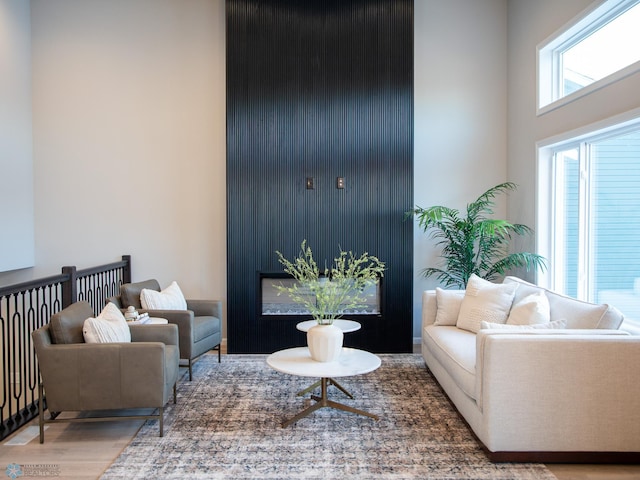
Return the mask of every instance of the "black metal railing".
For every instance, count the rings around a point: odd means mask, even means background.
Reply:
[[[48,323],[51,315],[79,300],[84,300],[90,303],[96,316],[102,310],[108,297],[119,294],[120,284],[131,282],[131,256],[125,255],[121,261],[77,271],[75,266],[63,267],[61,274],[0,288],[0,342],[2,346],[2,355],[0,359],[2,389],[0,395],[0,441],[36,417],[38,412],[38,394],[39,370],[31,337],[31,332]]]

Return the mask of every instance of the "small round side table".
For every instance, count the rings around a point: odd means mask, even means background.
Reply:
[[[355,321],[342,319],[337,319],[333,321],[333,325],[341,329],[343,333],[348,333],[356,331],[361,328],[361,324]],[[341,385],[332,378],[326,378],[326,385],[333,385],[351,399],[354,399],[353,395],[349,392]],[[307,332],[309,329],[317,324],[317,320],[310,320],[301,322],[296,325],[297,329],[303,332]],[[310,386],[298,392],[296,396],[302,396],[321,386],[323,381],[319,380]]]

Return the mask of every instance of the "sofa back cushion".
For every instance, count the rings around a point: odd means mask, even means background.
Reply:
[[[140,297],[141,291],[144,289],[154,290],[160,293],[160,286],[157,280],[152,279],[140,282],[124,284],[120,286],[120,301],[122,308],[126,308],[129,306],[133,306],[137,309],[142,308]]]
[[[618,329],[623,321],[623,315],[615,308],[605,304],[600,305],[582,301],[551,291],[512,276],[507,276],[502,283],[515,283],[519,285],[515,294],[514,303],[531,294],[543,291],[549,300],[551,321],[565,319],[569,329]]]
[[[82,301],[73,304],[57,313],[52,315],[50,319],[49,330],[52,343],[57,344],[65,344],[84,343],[83,326],[86,319],[93,316],[93,311],[89,303]]]

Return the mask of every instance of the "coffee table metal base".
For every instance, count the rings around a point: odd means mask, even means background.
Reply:
[[[348,406],[328,399],[327,394],[327,387],[330,382],[341,390],[351,398],[353,398],[344,388],[338,385],[335,381],[330,378],[323,378],[320,380],[321,392],[321,396],[313,395],[310,397],[317,402],[299,413],[290,419],[282,423],[282,428],[285,428],[319,409],[324,407],[333,408],[368,417],[379,420],[378,416],[365,411]],[[307,388],[307,391],[311,390],[314,386]]]
[[[349,392],[341,385],[332,378],[327,378],[327,385],[329,386],[333,385],[351,399],[354,399],[354,396]],[[297,396],[302,396],[321,386],[322,380],[318,380],[318,381],[306,388],[298,392],[297,391]]]

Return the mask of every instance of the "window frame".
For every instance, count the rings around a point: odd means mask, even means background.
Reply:
[[[589,144],[613,136],[624,135],[626,132],[640,128],[640,107],[614,117],[536,142],[536,217],[535,224],[537,253],[549,259],[551,265],[560,266],[560,252],[556,251],[555,232],[559,213],[556,207],[560,189],[557,184],[562,180],[556,177],[555,153],[576,148],[580,150],[580,166],[581,176],[585,167],[584,163],[587,156],[584,149],[589,148]],[[584,300],[589,299],[589,288],[594,287],[589,281],[589,268],[593,268],[587,257],[590,251],[587,244],[581,242],[579,246],[579,254],[581,261],[579,267],[578,298]],[[540,285],[554,291],[565,292],[564,286],[556,279],[563,276],[552,274],[558,269],[553,267],[537,273],[536,282]],[[590,184],[580,190],[584,201],[580,208],[580,215],[590,215],[589,209],[592,201],[590,195]],[[580,222],[580,229],[586,228],[592,222]],[[581,231],[580,236],[585,235],[588,243],[588,235]],[[585,182],[592,179],[588,178],[580,179]]]
[[[584,11],[542,42],[536,46],[537,114],[539,116],[567,104],[640,71],[640,61],[633,63],[622,69],[612,73],[566,96],[560,96],[560,91],[562,87],[562,53],[577,44],[597,30],[640,2],[640,0],[607,0]]]

